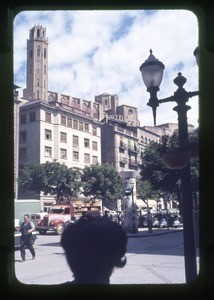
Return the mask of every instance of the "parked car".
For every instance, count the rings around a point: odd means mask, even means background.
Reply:
[[[165,218],[162,218],[159,222],[159,227],[162,228],[166,228],[168,226],[167,221]]]
[[[173,222],[173,227],[178,228],[179,227],[183,227],[183,225],[179,219],[180,218],[176,218]]]
[[[34,223],[35,227],[36,227],[38,223],[42,220],[44,216],[48,214],[47,212],[41,212],[37,213],[34,213],[30,215],[30,220]]]

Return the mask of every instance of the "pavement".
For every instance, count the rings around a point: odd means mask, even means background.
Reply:
[[[127,233],[128,237],[134,238],[143,237],[155,236],[165,234],[174,233],[178,232],[183,231],[183,227],[179,227],[177,228],[153,228],[153,232],[151,233],[148,232],[148,228],[138,228],[138,232],[136,233]]]

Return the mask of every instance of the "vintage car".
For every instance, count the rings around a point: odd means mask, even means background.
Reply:
[[[20,242],[21,232],[19,230],[20,225],[19,220],[15,219],[14,236],[14,248],[15,250],[19,250],[20,248]],[[33,243],[35,243],[35,241],[37,238],[37,231],[33,231],[32,233],[33,239]]]
[[[49,213],[45,212],[37,212],[39,213],[34,213],[30,215],[30,220],[34,223],[35,227],[38,225],[43,218],[43,217]]]

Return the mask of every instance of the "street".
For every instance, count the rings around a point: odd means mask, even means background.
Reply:
[[[176,284],[185,283],[185,271],[183,251],[183,234],[182,230],[177,230],[179,231],[166,234],[154,235],[128,238],[127,253],[127,265],[121,269],[115,269],[111,277],[111,284]],[[31,255],[28,249],[26,251],[26,261],[22,263],[19,251],[15,251],[15,270],[16,278],[21,282],[27,284],[40,284],[44,285],[57,284],[73,280],[72,274],[67,263],[62,249],[60,245],[60,236],[53,233],[49,233],[46,235],[39,235],[35,243],[36,259],[32,260]]]

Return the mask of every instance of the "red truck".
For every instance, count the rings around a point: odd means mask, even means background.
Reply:
[[[59,235],[61,235],[65,227],[72,222],[73,222],[85,213],[95,215],[100,214],[102,207],[102,200],[89,200],[85,201],[76,199],[78,200],[72,200],[72,204],[60,203],[52,205],[48,214],[47,214],[40,219],[38,223],[35,227],[37,231],[41,234],[46,234],[48,230],[53,230]]]
[[[44,216],[36,226],[36,230],[41,234],[46,234],[46,232],[50,230],[54,230],[59,235],[61,235],[63,231],[67,224],[71,223],[75,218],[74,213],[74,208],[72,204],[53,204],[50,209],[49,213]]]

